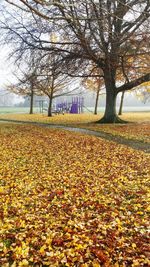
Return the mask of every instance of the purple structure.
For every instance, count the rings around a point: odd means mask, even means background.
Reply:
[[[73,98],[72,99],[72,103],[70,111],[70,113],[74,114],[78,114],[83,112],[83,105],[84,101],[83,97],[75,97]]]
[[[78,114],[83,113],[84,99],[83,97],[73,97],[72,99],[72,103],[68,103],[67,101],[59,103],[56,106],[56,110],[60,112],[68,112],[72,114]]]

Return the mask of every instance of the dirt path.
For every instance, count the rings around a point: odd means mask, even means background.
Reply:
[[[23,124],[28,124],[40,126],[50,128],[55,128],[67,130],[69,131],[81,133],[98,137],[102,138],[106,140],[113,141],[117,143],[122,144],[137,150],[140,150],[146,153],[150,153],[150,144],[146,143],[144,143],[141,141],[125,139],[125,138],[119,136],[115,136],[109,133],[108,133],[101,131],[97,131],[80,128],[74,127],[69,126],[52,124],[36,122],[26,121],[20,121],[14,120],[0,119],[0,122],[7,122]]]

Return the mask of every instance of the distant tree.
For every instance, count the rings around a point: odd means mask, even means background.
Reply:
[[[0,106],[12,106],[14,104],[15,100],[15,96],[14,94],[10,94],[10,92],[5,89],[1,89],[0,92]]]
[[[33,111],[34,95],[39,93],[37,89],[37,76],[35,63],[33,58],[30,58],[30,61],[26,62],[27,66],[28,67],[22,70],[19,66],[18,69],[19,73],[14,73],[15,77],[17,81],[14,83],[7,86],[7,90],[14,93],[18,95],[27,96],[30,98],[30,107],[29,114],[33,114]]]
[[[52,103],[54,98],[66,95],[72,95],[73,93],[76,89],[77,88],[69,85],[71,81],[69,77],[61,73],[61,65],[59,65],[60,57],[54,54],[50,54],[52,55],[45,55],[43,56],[37,69],[38,74],[38,78],[37,89],[43,94],[47,96],[49,100],[48,109],[48,116],[52,116]]]
[[[147,83],[143,83],[142,86],[139,87],[139,90],[136,90],[136,94],[139,99],[144,103],[149,102],[150,100],[150,82],[145,82]]]
[[[90,75],[89,77],[85,77],[82,81],[83,86],[90,90],[94,91],[96,93],[96,97],[94,111],[95,116],[97,113],[98,104],[100,92],[101,92],[103,87],[104,87],[104,81],[103,77],[104,78],[102,73],[101,73],[99,69],[92,67],[94,68],[90,71]]]
[[[125,92],[124,90],[121,94],[121,98],[120,102],[118,115],[122,115],[123,104]]]

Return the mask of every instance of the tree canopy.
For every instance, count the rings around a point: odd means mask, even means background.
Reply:
[[[50,1],[33,0],[29,1],[23,0],[18,0],[14,2],[10,0],[4,0],[5,4],[9,7],[10,10],[2,21],[2,27],[7,33],[7,41],[16,43],[18,38],[20,41],[18,48],[20,54],[20,47],[25,52],[29,48],[58,53],[61,55],[62,65],[62,71],[71,76],[88,76],[89,65],[94,65],[101,70],[106,90],[106,107],[104,117],[101,122],[120,122],[116,114],[116,97],[119,92],[130,90],[139,85],[150,80],[149,58],[150,56],[148,43],[150,38],[148,25],[150,13],[150,4],[149,0],[89,0],[79,0],[78,2],[74,0],[64,0]],[[16,38],[14,41],[14,34]]]

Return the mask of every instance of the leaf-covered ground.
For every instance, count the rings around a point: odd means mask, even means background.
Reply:
[[[0,114],[0,119],[11,119],[25,121],[39,122],[46,123],[62,124],[66,124],[83,123],[87,123],[97,121],[101,116],[102,118],[102,114],[100,115],[93,115],[92,113],[76,114],[67,114],[61,115],[63,114],[57,115],[53,115],[52,117],[48,117],[47,114],[42,114],[36,113],[38,114]]]
[[[134,113],[125,113],[120,117],[124,120],[129,121],[131,121],[135,123],[125,124],[109,124],[105,125],[92,123],[98,120],[99,120],[102,115],[94,115],[90,113],[80,114],[74,114],[56,115],[52,116],[54,117],[49,117],[48,118],[46,114],[8,114],[0,115],[0,118],[5,119],[11,119],[23,121],[39,122],[46,123],[58,124],[69,125],[76,127],[85,128],[97,131],[102,131],[106,133],[110,133],[115,136],[120,136],[128,140],[134,140],[146,143],[150,143],[150,112],[136,112]]]
[[[143,266],[149,266],[149,249],[148,228],[149,222],[148,214],[150,210],[148,199],[148,187],[150,168],[150,157],[142,152],[138,152],[125,146],[93,137],[70,132],[25,125],[4,124],[0,124],[0,197],[1,201],[0,214],[0,267],[31,266],[40,266],[63,267],[67,266],[94,267],[102,266],[106,267]]]
[[[103,115],[102,113],[97,114],[99,115],[95,115],[92,113],[72,114],[67,114],[61,115],[63,114],[57,115],[53,115],[53,117],[47,117],[47,114],[37,114],[39,113],[33,114],[12,114],[8,113],[10,114],[0,114],[0,118],[21,120],[26,121],[36,121],[50,123],[67,124],[67,123],[71,124],[78,123],[88,123],[96,121],[100,119]],[[123,113],[123,114],[120,118],[127,121],[134,122],[150,122],[150,112],[134,112],[130,113]]]
[[[76,125],[77,127],[84,128],[92,130],[97,131],[108,133],[114,136],[120,136],[128,140],[133,140],[142,142],[150,144],[150,122],[146,123],[142,123],[124,124],[110,124],[104,125],[91,123],[87,124],[84,124]]]

